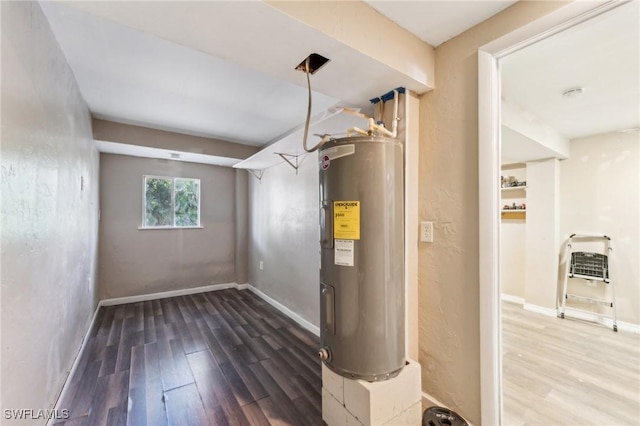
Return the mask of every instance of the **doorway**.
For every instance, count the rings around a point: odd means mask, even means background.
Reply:
[[[479,54],[480,102],[480,144],[479,149],[480,189],[480,250],[481,314],[482,424],[502,424],[505,419],[502,415],[503,398],[503,371],[500,351],[502,347],[501,322],[500,246],[501,210],[505,205],[501,201],[500,178],[500,157],[501,111],[500,72],[504,64],[503,60],[513,53],[574,27],[621,5],[612,3],[597,6],[572,4],[516,33],[511,34],[482,48]],[[536,304],[546,306],[553,315],[556,293],[556,278],[548,280],[554,291],[547,291]],[[526,217],[530,214],[529,207],[530,201],[527,193],[525,202],[517,202],[517,206],[526,205]],[[558,242],[551,241],[555,257],[551,262],[558,262]],[[553,163],[549,169],[558,171],[559,165]],[[563,158],[554,154],[546,158]],[[551,273],[558,273],[551,268]]]

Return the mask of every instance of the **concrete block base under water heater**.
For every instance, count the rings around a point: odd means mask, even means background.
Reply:
[[[421,400],[421,378],[420,365],[414,361],[408,361],[398,376],[388,380],[377,382],[371,382],[348,379],[333,372],[323,364],[322,369],[322,409],[323,419],[328,426],[334,426],[407,425],[420,425],[422,413]]]

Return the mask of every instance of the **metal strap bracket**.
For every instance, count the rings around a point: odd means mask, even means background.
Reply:
[[[276,152],[275,154],[279,156],[284,160],[291,166],[296,170],[296,175],[299,167],[298,159],[299,155],[293,154],[280,153]]]
[[[252,169],[248,169],[249,172],[259,181],[261,181],[262,178],[264,173],[264,169],[258,169],[260,170]]]

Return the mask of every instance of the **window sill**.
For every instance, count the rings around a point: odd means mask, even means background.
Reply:
[[[174,230],[193,229],[204,229],[204,227],[202,226],[198,226],[178,227],[169,226],[167,227],[138,227],[138,230]]]

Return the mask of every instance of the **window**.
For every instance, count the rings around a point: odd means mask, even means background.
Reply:
[[[144,176],[144,191],[143,228],[200,227],[200,179],[195,179],[149,176]]]

